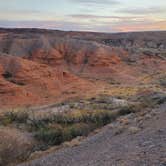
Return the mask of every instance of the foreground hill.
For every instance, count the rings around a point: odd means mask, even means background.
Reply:
[[[81,143],[77,142],[76,146],[63,149],[44,156],[39,159],[19,165],[20,166],[62,166],[66,165],[71,166],[99,166],[97,165],[108,166],[116,165],[119,166],[139,166],[144,165],[151,166],[149,165],[160,166],[165,166],[166,162],[166,152],[165,154],[166,144],[165,140],[166,138],[166,123],[165,119],[166,113],[165,108],[165,104],[156,109],[152,109],[151,111],[142,111],[137,114],[131,114],[120,118],[115,122],[109,125],[104,128],[98,133],[86,139]]]

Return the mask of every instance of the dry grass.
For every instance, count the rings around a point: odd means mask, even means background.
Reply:
[[[23,133],[16,129],[12,128],[4,127],[0,127],[0,165],[3,166],[7,165],[12,162],[13,163],[21,160],[22,161],[29,155],[32,150],[34,142],[32,138],[28,136],[24,133]]]
[[[115,110],[111,110],[106,107],[106,109],[78,109],[75,108],[72,110],[65,112],[58,113],[39,111],[39,113],[35,114],[31,111],[26,109],[13,110],[0,115],[1,126],[5,126],[0,128],[0,165],[6,165],[9,163],[17,162],[18,160],[21,161],[29,156],[35,146],[35,151],[39,151],[46,150],[55,145],[59,145],[67,141],[70,141],[79,136],[86,136],[94,130],[103,126],[110,123],[120,116],[136,112],[147,107],[149,107],[153,100],[149,100],[145,105],[143,101],[136,105],[124,106],[119,107]],[[100,105],[105,104],[109,106],[110,102],[106,97],[90,101],[95,102]],[[35,137],[32,138],[27,136],[24,131]],[[116,132],[117,134],[122,131],[121,130]],[[87,103],[85,100],[85,104],[89,103],[89,99]],[[35,145],[32,143],[35,139]],[[19,129],[13,129],[13,127],[17,128]],[[144,102],[147,97],[145,96]]]

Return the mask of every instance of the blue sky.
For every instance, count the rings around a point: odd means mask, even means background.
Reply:
[[[136,31],[155,30],[166,30],[166,0],[114,0],[0,0],[0,27],[19,27],[28,28],[32,27],[37,28],[57,29],[66,30],[90,31],[109,32]]]

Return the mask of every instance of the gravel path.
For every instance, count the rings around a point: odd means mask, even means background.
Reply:
[[[120,119],[116,122],[105,127],[97,134],[89,137],[85,140],[79,145],[75,147],[66,148],[33,161],[29,163],[18,165],[21,166],[166,166],[166,105],[163,105],[161,108],[154,111],[152,113],[148,113],[142,116],[134,115],[129,115]],[[123,123],[127,120],[126,124]]]

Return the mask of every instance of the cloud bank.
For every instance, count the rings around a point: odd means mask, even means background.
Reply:
[[[114,32],[133,31],[161,30],[166,30],[166,1],[160,0],[156,1],[156,0],[147,1],[143,0],[138,1],[136,0],[71,0],[60,0],[62,1],[49,0],[45,1],[41,0],[0,0],[0,27],[33,28],[60,29],[62,30],[85,31]]]

